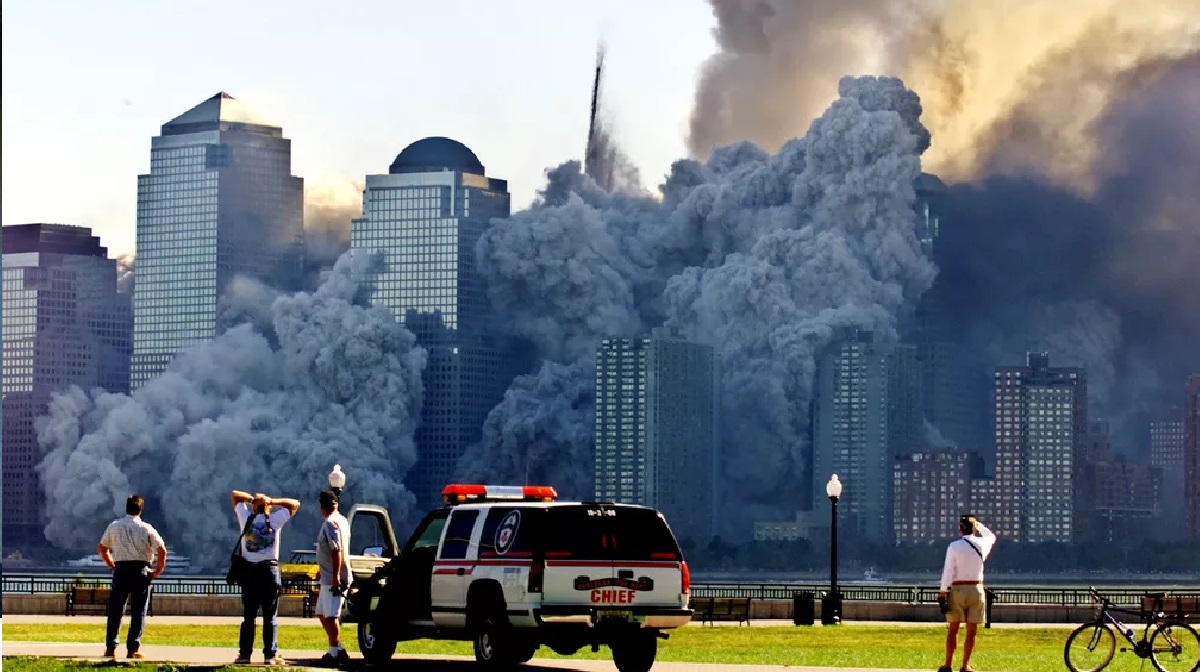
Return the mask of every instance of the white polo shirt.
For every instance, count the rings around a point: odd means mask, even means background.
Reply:
[[[981,523],[976,523],[976,535],[966,535],[948,544],[940,586],[940,591],[949,591],[952,584],[957,581],[965,581],[982,582],[984,572],[984,562],[989,555],[996,540],[994,533]]]
[[[126,515],[125,517],[115,520],[107,527],[99,543],[107,548],[114,562],[125,562],[132,561],[153,563],[158,549],[164,546],[162,538],[153,526],[143,521],[140,516]]]

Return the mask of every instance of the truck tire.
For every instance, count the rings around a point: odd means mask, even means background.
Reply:
[[[358,623],[358,640],[359,648],[365,660],[371,664],[383,664],[388,662],[394,654],[397,646],[397,640],[389,627],[375,622],[369,618],[365,618]]]
[[[473,644],[474,654],[477,662],[490,668],[501,668],[515,663],[507,648],[502,629],[497,623],[495,618],[490,615],[481,615],[475,621]]]
[[[614,664],[620,672],[649,672],[656,658],[658,638],[655,630],[638,630],[625,635],[610,644]]]

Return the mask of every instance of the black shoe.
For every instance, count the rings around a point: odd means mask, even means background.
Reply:
[[[337,659],[339,663],[344,665],[349,662],[349,658],[347,650],[343,648],[340,648],[338,654]]]
[[[339,659],[327,652],[317,661],[317,666],[325,668],[339,668]]]

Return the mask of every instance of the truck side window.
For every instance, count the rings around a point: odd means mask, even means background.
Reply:
[[[497,506],[491,508],[484,523],[479,544],[479,554],[481,558],[492,557],[524,558],[533,556],[533,541],[536,537],[539,520],[543,511],[535,507],[507,508]]]
[[[479,514],[479,510],[456,510],[450,516],[444,541],[442,546],[441,559],[466,559],[472,532]]]
[[[429,515],[418,527],[413,536],[407,544],[405,554],[427,548],[436,549],[446,522],[447,512],[438,510]]]

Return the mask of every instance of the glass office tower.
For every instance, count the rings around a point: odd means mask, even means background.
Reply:
[[[371,290],[371,302],[389,307],[430,353],[424,377],[425,395],[420,426],[415,437],[419,460],[406,482],[422,505],[440,503],[440,489],[451,480],[464,450],[480,439],[485,418],[502,397],[520,367],[506,339],[492,331],[490,303],[475,264],[475,244],[494,219],[509,216],[510,200],[506,181],[486,176],[483,164],[467,146],[445,137],[429,137],[410,144],[397,156],[386,175],[366,175],[362,217],[353,221],[350,247],[381,253],[386,269],[376,277]]]
[[[294,289],[300,279],[303,243],[303,180],[290,174],[290,142],[279,129],[222,91],[163,125],[159,136],[152,138],[150,174],[138,176],[137,247],[134,305],[135,322],[131,385],[135,389],[163,371],[174,355],[190,345],[212,339],[222,328],[218,316],[218,301],[231,279],[240,273],[281,289]]]
[[[35,468],[42,458],[35,425],[36,419],[45,414],[52,394],[76,385],[88,391],[98,387],[113,393],[128,392],[132,321],[129,295],[117,293],[116,263],[88,228],[55,224],[28,224],[3,227],[3,480],[3,535],[6,549],[45,545],[43,532],[45,499]]]
[[[717,492],[720,467],[718,412],[720,395],[720,362],[711,346],[691,342],[661,327],[640,338],[605,338],[596,352],[595,492],[595,500],[647,505],[662,511],[679,538],[707,544],[715,534],[719,497]]]

